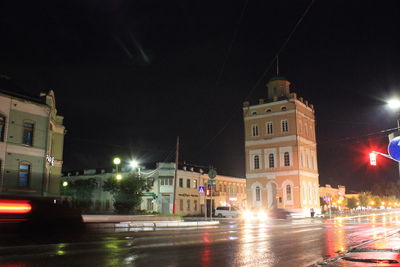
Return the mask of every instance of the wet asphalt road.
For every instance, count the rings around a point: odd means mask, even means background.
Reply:
[[[93,230],[78,234],[9,234],[0,234],[0,267],[55,266],[59,267],[64,266],[307,266],[338,255],[351,247],[367,240],[376,239],[399,230],[400,222],[400,213],[344,219],[325,220],[321,219],[271,220],[267,224],[251,223],[240,221],[225,221],[215,227],[199,228],[173,229],[139,232],[127,232],[127,229],[121,229],[117,232],[113,230]]]

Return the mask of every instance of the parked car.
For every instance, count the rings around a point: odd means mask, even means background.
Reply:
[[[225,206],[219,206],[221,207],[217,207],[215,211],[215,216],[220,217],[237,217],[239,216],[239,212],[237,208],[233,207]]]

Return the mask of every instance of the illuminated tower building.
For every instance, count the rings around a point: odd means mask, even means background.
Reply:
[[[245,135],[247,206],[254,208],[283,208],[309,217],[312,208],[315,212],[320,212],[320,207],[318,190],[319,186],[319,178],[317,160],[315,128],[315,113],[313,105],[290,91],[290,82],[283,77],[274,77],[267,83],[268,93],[268,99],[259,99],[258,104],[251,105],[247,100],[243,106]]]

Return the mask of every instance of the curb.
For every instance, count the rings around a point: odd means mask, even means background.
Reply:
[[[124,221],[126,222],[112,223],[90,223],[88,227],[97,229],[110,228],[150,228],[154,229],[159,228],[164,228],[187,227],[191,227],[214,226],[220,223],[217,221],[196,221],[192,222],[178,221]]]

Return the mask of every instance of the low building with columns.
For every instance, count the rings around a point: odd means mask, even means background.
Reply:
[[[285,77],[274,77],[267,84],[267,97],[259,100],[255,105],[245,101],[243,107],[245,134],[245,147],[247,194],[247,206],[254,208],[263,208],[268,209],[281,208],[310,217],[310,211],[320,212],[319,193],[318,194],[319,180],[316,145],[315,124],[315,113],[314,106],[290,91],[290,83]]]

